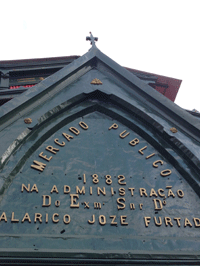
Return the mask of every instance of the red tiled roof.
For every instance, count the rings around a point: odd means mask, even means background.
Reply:
[[[175,99],[181,84],[182,80],[172,78],[155,74],[137,70],[128,68],[125,69],[129,70],[132,73],[137,75],[138,74],[143,74],[146,79],[154,79],[154,82],[150,82],[149,85],[165,96],[169,99],[174,102]]]

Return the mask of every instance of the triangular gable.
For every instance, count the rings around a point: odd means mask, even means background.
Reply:
[[[2,227],[0,254],[3,259],[5,250],[8,257],[27,257],[32,258],[59,259],[71,263],[80,259],[84,262],[97,259],[107,263],[110,259],[115,263],[114,257],[124,263],[146,260],[150,254],[152,263],[160,258],[161,254],[167,259],[183,260],[185,256],[194,261],[199,255],[197,235],[199,234],[200,214],[198,209],[200,192],[199,174],[200,170],[199,153],[199,132],[198,125],[199,121],[144,83],[98,50],[94,45],[90,51],[28,91],[1,107],[1,129],[2,153],[0,169],[1,187],[0,201],[1,206],[0,221]],[[11,238],[15,240],[8,247],[6,243]],[[102,85],[91,84],[94,80]],[[194,245],[191,253],[190,244]]]
[[[134,75],[119,65],[100,51],[100,50],[95,47],[81,57],[75,60],[70,64],[38,84],[34,87],[25,92],[16,99],[14,99],[2,107],[0,109],[1,120],[8,120],[9,114],[13,117],[12,113],[15,113],[23,109],[23,111],[28,104],[27,112],[36,106],[35,105],[39,96],[40,100],[37,104],[41,104],[41,101],[46,101],[47,98],[54,95],[54,89],[57,84],[62,84],[65,86],[60,86],[59,90],[78,79],[82,75],[92,68],[96,68],[107,75],[108,77],[116,79],[114,81],[130,89],[133,94],[152,108],[152,107],[157,111],[170,119],[173,123],[178,125],[183,128],[194,137],[199,140],[198,130],[200,129],[200,124],[198,120],[193,118],[184,110],[161,95]],[[74,75],[75,71],[77,75]]]

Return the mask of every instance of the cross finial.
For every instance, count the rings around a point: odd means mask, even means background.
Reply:
[[[98,38],[97,37],[93,37],[92,33],[90,31],[90,38],[88,35],[86,38],[87,42],[88,40],[92,42],[89,43],[93,46],[91,47],[95,46],[95,41],[98,41]]]

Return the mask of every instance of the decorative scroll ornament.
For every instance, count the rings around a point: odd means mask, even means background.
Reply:
[[[173,128],[170,128],[170,131],[173,133],[177,133],[178,131],[175,127],[171,127]]]
[[[25,118],[24,121],[27,125],[28,124],[32,123],[32,119],[30,118]]]
[[[91,84],[96,85],[102,85],[103,83],[98,79],[96,78],[92,80]]]

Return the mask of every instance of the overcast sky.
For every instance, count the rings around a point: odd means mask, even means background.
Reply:
[[[82,0],[78,1],[74,0],[59,0],[55,1],[37,0],[32,1],[12,0],[0,0],[0,27],[1,29],[0,60],[54,57],[76,55],[82,55],[87,52],[90,47],[89,43],[84,40],[91,30],[93,35],[98,38],[97,47],[104,53],[123,66],[170,77],[181,79],[182,83],[176,99],[175,103],[184,108],[191,110],[195,108],[200,111],[200,84],[199,86],[200,39],[199,35],[200,29],[200,0],[125,0],[121,1],[105,0],[98,1]]]

